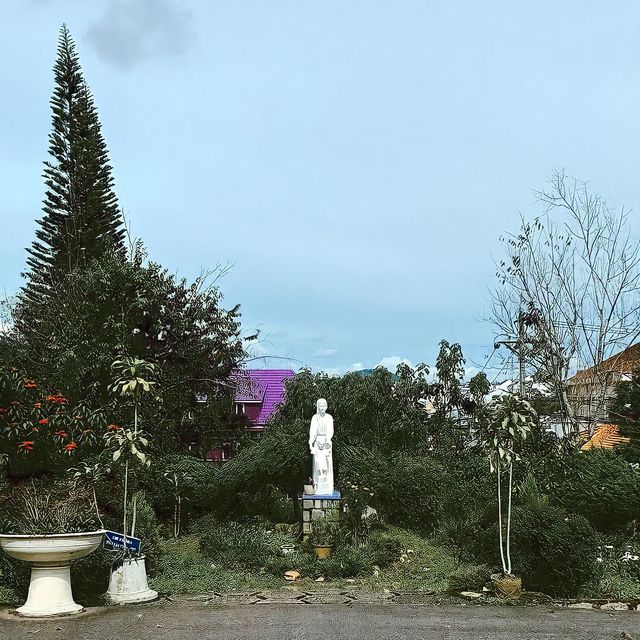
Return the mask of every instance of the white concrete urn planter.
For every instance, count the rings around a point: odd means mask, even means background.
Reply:
[[[72,593],[70,577],[70,562],[90,554],[101,544],[104,532],[99,530],[94,532],[44,535],[18,535],[0,534],[0,545],[7,554],[14,558],[30,562],[32,566],[29,590],[26,603],[15,611],[20,615],[30,617],[44,617],[76,613],[83,610],[82,606],[74,602]]]
[[[159,596],[157,592],[149,588],[147,578],[145,556],[130,557],[126,558],[115,568],[111,572],[109,586],[106,596],[107,600],[114,604],[121,604],[147,602],[155,599]]]

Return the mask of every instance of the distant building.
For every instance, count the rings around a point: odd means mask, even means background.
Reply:
[[[285,381],[295,376],[294,371],[287,369],[244,369],[233,374],[233,380],[236,387],[234,403],[234,411],[236,419],[245,424],[246,432],[257,434],[264,432],[268,422],[273,416],[278,405],[285,401]],[[234,448],[233,440],[231,439],[207,453],[206,458],[209,462],[222,463],[233,456]]]
[[[248,431],[257,432],[264,431],[268,421],[273,415],[278,404],[284,402],[285,392],[285,382],[296,374],[290,369],[246,369],[236,376],[237,386],[235,401],[235,411],[238,416],[246,416],[249,423]]]
[[[598,366],[578,371],[574,376],[566,381],[568,398],[574,410],[576,418],[580,421],[593,423],[607,421],[609,417],[609,406],[615,395],[616,387],[619,383],[631,380],[633,371],[640,366],[640,342],[606,359]]]

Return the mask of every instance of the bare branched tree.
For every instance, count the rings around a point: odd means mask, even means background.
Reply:
[[[519,317],[523,314],[527,330],[525,359],[537,377],[552,387],[559,401],[565,421],[574,433],[578,427],[578,419],[565,384],[572,366],[590,370],[582,379],[582,403],[589,403],[591,419],[601,414],[606,402],[607,388],[611,383],[610,372],[601,366],[604,360],[635,342],[640,335],[640,247],[630,228],[627,209],[611,210],[603,199],[589,190],[588,186],[558,171],[551,176],[548,190],[538,192],[537,197],[545,211],[531,222],[522,219],[519,233],[502,238],[507,256],[497,265],[499,284],[492,293],[493,308],[492,319],[500,334],[512,336]]]

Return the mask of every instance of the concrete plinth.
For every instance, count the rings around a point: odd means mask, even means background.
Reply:
[[[340,505],[341,493],[336,491],[332,494],[324,494],[304,495],[299,498],[302,505],[302,527],[303,539],[305,540],[312,534],[314,522],[323,520],[338,521],[340,512]]]

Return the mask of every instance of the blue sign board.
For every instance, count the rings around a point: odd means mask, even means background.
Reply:
[[[119,551],[124,549],[124,543],[125,537],[123,534],[111,531],[105,531],[103,542],[103,549]],[[138,554],[140,551],[141,540],[135,537],[126,536],[126,546],[128,550]]]

